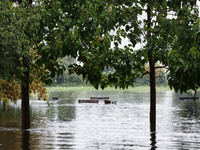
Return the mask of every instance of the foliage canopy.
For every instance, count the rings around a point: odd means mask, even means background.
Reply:
[[[200,50],[199,47],[199,37],[200,33],[199,26],[199,11],[196,5],[196,0],[191,1],[187,0],[181,0],[174,2],[165,0],[159,1],[139,1],[128,0],[124,1],[111,1],[97,2],[93,5],[96,10],[101,10],[101,13],[90,10],[87,16],[87,21],[96,26],[96,28],[90,28],[88,32],[93,29],[96,33],[95,36],[86,35],[91,38],[86,41],[81,42],[81,45],[87,45],[78,51],[78,60],[83,63],[71,65],[71,73],[82,74],[85,79],[91,83],[97,88],[100,86],[104,89],[107,85],[123,88],[134,85],[133,82],[136,78],[140,78],[147,74],[152,73],[145,70],[145,66],[151,62],[152,62],[154,69],[165,68],[168,70],[169,86],[177,91],[179,90],[182,92],[190,89],[194,89],[199,86],[197,77],[199,76],[198,54]],[[114,68],[115,72],[107,75],[103,74],[104,69],[109,67]],[[122,38],[128,38],[129,42],[123,49],[119,46],[122,42]],[[142,43],[142,47],[138,47],[138,43]],[[160,64],[160,66],[155,66],[156,62]],[[78,32],[81,36],[82,30]],[[194,63],[193,66],[191,63],[192,59]],[[113,43],[114,47],[110,47]],[[185,81],[189,76],[189,80]],[[188,58],[184,55],[187,54]]]

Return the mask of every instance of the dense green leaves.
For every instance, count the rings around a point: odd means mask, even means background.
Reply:
[[[12,60],[10,66],[17,64],[21,64],[21,58],[25,57],[30,62],[33,57],[29,54],[29,50],[33,48],[38,54],[34,61],[34,66],[44,66],[44,72],[39,74],[46,83],[51,83],[55,76],[63,73],[64,67],[59,60],[67,55],[77,58],[78,62],[70,67],[71,73],[82,74],[84,78],[98,88],[100,84],[102,88],[110,85],[123,88],[133,85],[133,81],[137,78],[143,77],[147,73],[144,66],[148,64],[151,55],[154,63],[158,62],[169,69],[169,79],[174,81],[169,83],[173,87],[178,84],[175,82],[177,70],[183,71],[186,64],[173,66],[176,64],[183,62],[189,64],[189,58],[185,58],[183,55],[192,49],[199,51],[199,34],[198,11],[195,7],[197,1],[179,0],[175,2],[163,0],[148,1],[128,0],[123,1],[119,0],[115,1],[111,0],[100,1],[90,0],[82,1],[76,0],[72,1],[54,0],[44,0],[39,4],[28,8],[22,6],[10,9],[12,4],[6,3],[1,3],[1,13],[1,17],[6,17],[1,24],[1,29],[7,32],[1,32],[1,37],[7,37],[1,40],[1,47],[7,51],[1,50],[1,54],[3,58]],[[114,72],[107,75],[103,74],[105,68],[113,68]],[[149,24],[146,17],[147,7],[151,9]],[[2,59],[0,65],[5,68],[8,65],[6,60]],[[122,47],[123,38],[127,38],[130,43]],[[23,65],[16,66],[17,72],[23,72]],[[21,10],[17,15],[13,15],[12,11],[16,11]],[[143,43],[141,47],[137,47],[139,43]],[[189,56],[197,61],[193,56]],[[177,89],[183,86],[179,85]],[[14,47],[15,51],[11,51]],[[1,74],[2,76],[6,69]]]
[[[29,41],[29,37],[27,36],[25,32],[27,27],[28,27],[29,25],[31,30],[32,28],[30,25],[30,20],[27,20],[28,17],[30,17],[28,12],[22,8],[17,7],[13,7],[13,3],[7,1],[5,2],[0,2],[0,7],[1,7],[0,11],[1,15],[0,21],[1,19],[0,26],[0,47],[1,58],[2,58],[0,62],[1,68],[0,73],[2,78],[6,78],[8,79],[15,74],[16,75],[20,78],[24,69],[22,64],[21,61],[24,56],[26,56],[28,60],[31,57],[28,51],[33,44]],[[34,35],[35,32],[32,31]]]
[[[169,53],[169,72],[168,76],[169,80],[169,85],[175,89],[176,91],[180,90],[180,92],[184,92],[190,89],[195,90],[200,86],[199,78],[200,68],[199,69],[200,63],[199,65],[200,59],[199,61],[200,55],[200,49],[199,45],[200,37],[200,21],[198,17],[198,9],[194,9],[193,11],[183,8],[184,9],[180,10],[182,14],[179,19],[173,26],[177,26],[176,39],[174,43],[172,43],[172,47],[174,50],[170,52]]]
[[[88,36],[87,40],[92,42],[92,45],[87,43],[87,48],[79,52],[78,60],[82,63],[71,66],[71,72],[76,72],[83,75],[86,80],[91,82],[97,89],[99,85],[103,88],[109,85],[124,88],[133,85],[133,81],[135,78],[142,77],[147,73],[144,67],[152,58],[154,66],[157,62],[167,69],[169,69],[168,77],[170,86],[175,88],[176,92],[178,90],[185,91],[190,88],[194,89],[194,85],[185,86],[187,83],[183,80],[175,80],[184,73],[178,72],[186,70],[188,74],[184,74],[187,77],[191,78],[192,76],[188,75],[189,70],[196,70],[198,73],[198,68],[193,66],[189,65],[194,58],[190,55],[191,59],[185,59],[181,58],[187,53],[191,55],[190,50],[196,48],[198,53],[198,42],[199,36],[198,10],[195,6],[197,1],[181,0],[175,2],[162,0],[163,1],[131,1],[103,1],[104,5],[100,7],[101,15],[106,14],[105,19],[99,18],[98,13],[94,12],[91,14],[95,18],[100,19],[103,23],[91,20],[93,25],[96,25],[102,32],[98,32],[97,36],[86,35]],[[103,74],[103,70],[109,67],[114,68],[115,72],[113,74],[105,75]],[[129,39],[130,44],[123,48],[119,48],[122,43],[122,37]],[[151,10],[149,23],[147,22],[147,18],[143,18],[147,12],[147,5]],[[143,47],[138,48],[136,44],[141,43],[143,43]],[[190,81],[196,85],[198,78]],[[186,61],[187,60],[188,65],[188,69],[184,69]],[[173,52],[176,52],[180,55],[173,57]],[[108,8],[113,12],[109,13]],[[98,6],[98,2],[94,4]],[[85,17],[89,19],[89,15]],[[111,43],[113,43],[113,47],[111,47]],[[199,66],[197,62],[195,66]]]

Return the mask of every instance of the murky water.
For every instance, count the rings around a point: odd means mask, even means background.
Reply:
[[[50,93],[50,97],[54,96],[59,97],[59,100],[50,101],[50,107],[47,106],[46,102],[35,100],[31,100],[31,130],[24,132],[21,131],[20,122],[20,101],[15,105],[10,103],[8,110],[4,109],[2,101],[0,104],[0,149],[5,150],[18,150],[22,149],[26,150],[63,149],[88,150],[113,150],[132,149],[136,150],[159,149],[163,150],[168,149],[177,150],[198,149],[200,146],[200,103],[189,100],[187,101],[181,101],[178,99],[178,95],[172,92],[161,92],[157,94],[157,131],[154,135],[150,133],[149,120],[149,93],[136,93],[128,91],[114,91],[112,92],[104,91],[83,92],[58,92]],[[117,105],[105,105],[102,101],[98,104],[81,104],[77,103],[78,99],[86,99],[92,96],[108,96],[113,100],[118,100]]]

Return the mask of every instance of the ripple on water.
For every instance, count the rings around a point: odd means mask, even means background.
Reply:
[[[144,150],[156,147],[161,150],[176,149],[198,149],[200,146],[200,124],[198,111],[193,109],[198,108],[199,111],[199,104],[193,107],[194,103],[177,101],[173,93],[163,92],[157,97],[157,132],[151,134],[149,130],[149,93],[142,94],[142,93],[139,94],[128,91],[130,92],[113,92],[109,95],[109,93],[102,93],[106,96],[110,96],[113,99],[119,100],[118,101],[117,105],[106,105],[101,102],[98,104],[81,104],[77,103],[77,99],[64,99],[64,97],[58,101],[51,101],[51,106],[49,107],[42,102],[37,101],[31,103],[32,107],[32,128],[29,130],[30,134],[30,149],[36,149],[40,150],[47,149],[64,149],[87,150],[112,150],[131,149]],[[5,145],[9,147],[10,143],[6,145],[6,140],[10,138],[13,145],[18,144],[18,148],[21,143],[23,135],[19,128],[0,127],[0,134],[5,136],[0,136],[0,150]],[[85,92],[85,96],[99,94],[96,90],[95,93],[89,92],[90,93]],[[84,96],[80,93],[73,97],[80,98],[77,96]]]

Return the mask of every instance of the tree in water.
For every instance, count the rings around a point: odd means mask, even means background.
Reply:
[[[56,74],[62,74],[64,69],[58,62],[58,58],[62,58],[68,55],[78,59],[77,60],[82,63],[71,65],[70,73],[82,74],[83,78],[90,82],[95,88],[111,86],[122,88],[127,88],[134,85],[134,79],[142,77],[149,73],[150,77],[150,128],[152,132],[156,132],[156,69],[166,67],[170,72],[168,77],[170,86],[179,90],[184,90],[183,85],[177,86],[173,79],[177,77],[176,73],[173,74],[173,68],[180,68],[172,58],[178,54],[177,59],[181,61],[183,46],[181,39],[182,29],[187,27],[188,31],[185,37],[189,40],[188,36],[195,27],[199,29],[199,26],[195,20],[198,16],[198,10],[196,7],[196,0],[191,1],[187,0],[169,1],[164,0],[160,1],[156,0],[144,0],[140,1],[136,0],[123,0],[114,1],[106,0],[93,2],[88,0],[84,1],[62,1],[44,0],[41,8],[40,5],[30,5],[30,0],[28,5],[21,3],[19,14],[23,12],[22,18],[24,18],[23,26],[20,26],[20,33],[23,33],[18,43],[25,42],[22,44],[18,44],[18,51],[20,47],[19,59],[10,58],[13,62],[21,60],[19,70],[22,69],[21,74],[22,87],[22,91],[25,91],[23,99],[28,99],[28,92],[30,64],[32,58],[29,53],[29,50],[34,47],[39,55],[34,62],[37,66],[44,66],[45,70],[41,76],[41,80],[47,83],[51,83]],[[129,39],[130,43],[123,47],[119,47],[122,42],[122,37]],[[191,41],[183,41],[188,44],[184,53],[198,46],[190,45]],[[107,74],[103,74],[104,68],[113,68],[114,72]],[[146,72],[145,67],[148,63],[150,70]],[[196,38],[191,38],[194,40],[199,37],[198,30]],[[141,47],[137,47],[137,43],[142,43]],[[158,61],[161,66],[154,66]],[[35,15],[35,21],[32,20]],[[182,66],[180,70],[185,69]],[[26,108],[29,106],[26,102]],[[9,25],[9,21],[5,23]],[[187,21],[188,18],[193,18]],[[29,128],[29,125],[24,128]],[[147,17],[142,18],[143,15]]]
[[[82,34],[81,35],[77,32],[80,27],[82,28],[86,27],[90,29],[90,25],[81,14],[87,12],[89,5],[85,6],[89,1],[74,1],[44,0],[31,2],[33,0],[10,0],[14,2],[6,1],[0,1],[0,17],[2,22],[0,24],[2,32],[0,32],[1,39],[0,44],[1,48],[0,51],[3,59],[0,60],[0,65],[2,69],[0,70],[1,80],[9,81],[14,78],[15,81],[21,84],[22,112],[22,128],[26,129],[30,128],[29,99],[29,95],[30,89],[29,85],[33,82],[31,74],[37,75],[42,82],[46,84],[51,84],[56,75],[62,74],[65,68],[59,60],[67,55],[74,57],[78,56],[77,49],[81,50],[82,46],[80,39],[87,41],[88,37]],[[32,48],[37,54],[31,53]],[[92,37],[96,32],[92,31],[91,34]],[[13,5],[15,1],[18,5]]]
[[[51,70],[55,75],[55,72],[61,73],[64,68],[60,64],[58,60],[53,58],[43,61],[43,56],[41,52],[44,49],[41,49],[41,42],[45,33],[42,32],[45,26],[41,25],[42,20],[47,15],[40,12],[45,11],[43,5],[39,3],[35,5],[31,5],[33,1],[17,1],[19,6],[15,6],[13,2],[6,1],[0,2],[1,12],[0,10],[2,22],[0,24],[2,28],[1,37],[1,54],[3,59],[0,61],[0,65],[2,68],[0,71],[1,76],[1,80],[6,80],[8,85],[13,82],[17,82],[17,85],[22,84],[18,87],[21,87],[21,96],[17,95],[14,99],[8,95],[4,93],[3,98],[8,98],[13,100],[17,98],[21,97],[22,101],[22,128],[26,129],[30,128],[29,100],[29,94],[31,91],[38,92],[37,90],[38,89],[42,90],[38,93],[42,94],[39,96],[44,98],[42,99],[46,99],[45,94],[45,90],[42,83],[46,82],[50,83],[53,79],[53,75],[51,75]],[[53,52],[48,52],[49,57],[53,55],[56,50]],[[48,66],[54,67],[54,70],[49,69]],[[32,87],[36,88],[37,85],[37,89],[32,88]],[[31,87],[28,86],[31,84]]]
[[[150,130],[155,133],[156,129],[156,69],[165,68],[169,71],[168,77],[170,87],[178,91],[178,90],[185,91],[191,87],[184,88],[185,81],[183,80],[177,84],[175,80],[181,76],[189,77],[186,75],[181,74],[177,75],[175,70],[183,71],[185,67],[180,67],[180,65],[175,62],[179,62],[183,56],[199,44],[190,45],[191,40],[197,41],[197,34],[199,34],[198,13],[198,8],[196,8],[196,0],[191,1],[187,0],[170,1],[164,0],[160,1],[156,0],[144,0],[140,1],[136,0],[116,1],[105,1],[107,0],[90,4],[97,9],[91,10],[86,13],[88,22],[100,29],[96,31],[96,36],[91,37],[88,41],[83,41],[79,39],[84,47],[82,51],[78,51],[78,60],[82,63],[71,65],[71,73],[82,74],[84,79],[94,85],[95,89],[100,87],[103,89],[108,86],[112,86],[122,88],[128,88],[128,86],[133,86],[136,78],[140,78],[148,74],[150,77]],[[114,68],[114,72],[107,75],[103,74],[104,68]],[[123,47],[119,46],[122,42],[122,37],[127,39],[131,42]],[[79,34],[87,34],[88,31],[84,28],[79,28]],[[144,70],[146,65],[149,65],[149,71]],[[176,59],[172,56],[178,53],[180,54]],[[183,29],[187,29],[183,37]],[[198,83],[197,77],[193,83]],[[138,48],[137,43],[143,45]],[[188,40],[191,36],[195,36],[190,40]],[[156,62],[160,64],[160,66],[156,66]],[[181,38],[185,39],[183,44],[183,42]],[[97,21],[101,19],[101,23]],[[110,47],[113,43],[114,47]],[[183,46],[187,44],[187,48]],[[175,49],[177,53],[173,53]]]

